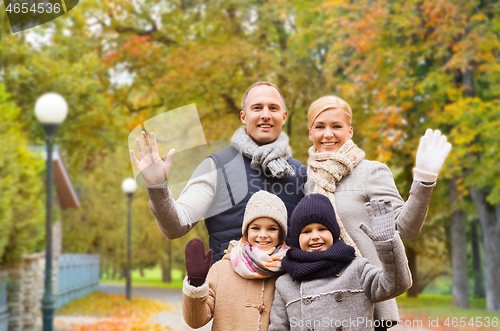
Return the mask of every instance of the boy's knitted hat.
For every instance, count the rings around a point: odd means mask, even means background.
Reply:
[[[339,239],[340,231],[336,218],[334,209],[329,199],[325,196],[321,194],[310,194],[302,199],[295,208],[290,220],[291,241],[292,247],[287,251],[286,256],[282,261],[282,266],[290,275],[294,281],[299,281],[323,278],[335,275],[340,271],[350,264],[355,257],[355,249]],[[332,245],[325,250],[319,251],[305,251],[300,248],[299,239],[300,233],[304,227],[312,223],[318,223],[324,225],[331,232],[333,239]]]
[[[242,234],[245,234],[247,228],[250,223],[257,218],[266,217],[273,219],[278,223],[282,230],[282,239],[286,238],[287,232],[287,210],[282,200],[277,196],[266,191],[261,190],[253,194],[246,205],[242,227]]]
[[[321,194],[311,194],[304,197],[296,206],[291,216],[290,223],[290,231],[291,245],[294,247],[300,248],[299,241],[299,236],[303,228],[312,223],[318,223],[324,225],[332,234],[334,241],[338,240],[340,236],[340,230],[336,218],[334,209],[328,197]]]

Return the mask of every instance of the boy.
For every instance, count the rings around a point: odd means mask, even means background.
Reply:
[[[376,325],[373,320],[373,303],[393,298],[405,292],[412,284],[411,276],[402,242],[395,230],[393,213],[390,202],[373,200],[365,205],[371,220],[373,231],[363,224],[360,226],[373,241],[384,268],[378,268],[370,264],[366,258],[355,258],[354,248],[339,240],[340,232],[332,204],[326,196],[319,194],[311,194],[302,199],[294,210],[290,220],[291,242],[292,246],[281,263],[288,273],[279,277],[276,283],[275,296],[271,313],[269,330],[373,330]]]

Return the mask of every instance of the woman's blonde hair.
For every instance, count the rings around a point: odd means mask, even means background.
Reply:
[[[343,112],[347,120],[347,124],[350,128],[352,117],[352,111],[348,103],[342,99],[336,96],[325,96],[320,98],[313,102],[309,108],[308,113],[308,125],[310,129],[318,116],[324,111],[332,109],[339,109]]]

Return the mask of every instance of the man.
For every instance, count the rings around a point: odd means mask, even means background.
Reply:
[[[174,150],[169,151],[165,162],[159,157],[155,136],[151,133],[151,152],[147,143],[146,135],[143,131],[144,146],[147,156],[143,153],[139,139],[136,140],[141,161],[136,158],[133,151],[129,151],[147,185],[150,207],[163,234],[170,239],[180,238],[188,232],[204,217],[209,236],[209,245],[213,252],[212,264],[221,259],[230,241],[241,238],[241,229],[245,207],[252,194],[260,190],[266,190],[279,196],[285,203],[289,218],[294,208],[304,195],[303,191],[307,170],[300,162],[290,157],[290,150],[287,136],[281,131],[287,116],[283,94],[274,84],[264,82],[260,82],[251,86],[243,96],[240,118],[245,127],[237,130],[232,138],[231,146],[209,156],[200,164],[178,199],[174,201],[167,185],[166,179],[171,166]]]

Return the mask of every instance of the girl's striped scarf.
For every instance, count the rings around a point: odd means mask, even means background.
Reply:
[[[335,211],[338,224],[340,228],[340,237],[343,242],[354,247],[356,256],[361,257],[361,253],[352,239],[346,231],[337,212],[334,193],[336,189],[336,185],[343,177],[351,172],[365,157],[365,152],[356,146],[356,144],[350,139],[335,153],[318,153],[314,145],[309,148],[308,170],[307,175],[315,184],[314,193],[319,193],[328,197],[333,205]]]
[[[268,278],[277,274],[285,273],[281,265],[281,261],[289,247],[284,243],[277,247],[274,247],[267,251],[262,251],[257,248],[252,247],[248,242],[244,242],[240,239],[239,241],[232,241],[233,247],[230,253],[230,259],[234,271],[244,278],[249,279],[257,279]]]

